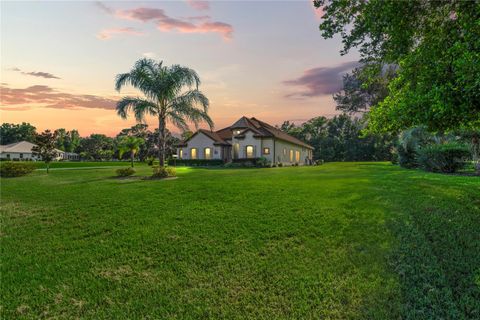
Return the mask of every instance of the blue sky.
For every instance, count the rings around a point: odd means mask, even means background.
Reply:
[[[179,1],[157,2],[1,2],[1,12],[1,111],[2,122],[30,122],[40,129],[64,127],[68,129],[78,128],[83,136],[93,132],[113,135],[121,129],[134,124],[134,120],[121,120],[113,110],[116,99],[125,94],[138,94],[132,89],[127,89],[119,94],[113,88],[115,74],[128,71],[136,60],[145,56],[163,61],[167,64],[180,64],[196,69],[202,80],[201,90],[210,98],[212,116],[218,128],[228,125],[242,115],[254,116],[277,125],[284,120],[305,120],[315,116],[336,114],[331,94],[339,87],[341,74],[351,69],[359,58],[356,52],[340,57],[341,42],[338,38],[326,40],[322,38],[318,28],[320,20],[310,1]]]

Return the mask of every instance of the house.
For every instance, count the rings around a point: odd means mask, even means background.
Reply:
[[[277,128],[255,118],[248,118],[244,116],[229,127],[216,131],[212,131],[201,129],[196,132],[188,139],[178,145],[177,156],[180,159],[189,159],[222,160],[225,162],[231,162],[240,159],[251,159],[264,157],[273,164],[281,163],[288,165],[298,164],[299,165],[312,164],[313,152],[313,147],[286,133]]]
[[[26,141],[18,142],[6,145],[0,145],[0,158],[3,159],[18,161],[36,161],[41,159],[33,154],[32,149],[36,145],[30,142]],[[55,160],[79,160],[79,155],[75,153],[69,153],[56,149],[57,153]]]

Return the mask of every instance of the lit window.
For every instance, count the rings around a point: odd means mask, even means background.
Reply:
[[[249,158],[253,158],[254,156],[254,147],[250,145],[248,146],[246,146],[246,157]]]
[[[290,155],[289,159],[290,157],[290,162],[293,162],[294,153],[293,150],[290,150],[290,152],[289,157]]]
[[[210,158],[211,160],[211,148],[206,148],[204,149],[205,159],[209,160]]]
[[[300,161],[300,152],[299,151],[295,151],[295,161],[298,162]]]
[[[192,159],[197,159],[197,150],[196,148],[192,148],[191,150],[190,157]]]
[[[270,149],[268,148],[264,148],[263,150],[263,154],[267,154],[266,155],[270,154]]]
[[[180,149],[179,152],[179,158],[182,159],[183,157],[183,149]]]

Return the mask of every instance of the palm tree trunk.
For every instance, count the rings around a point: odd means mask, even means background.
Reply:
[[[134,165],[134,152],[135,151],[131,150],[131,166],[133,169]]]
[[[161,115],[159,117],[159,133],[158,150],[159,150],[158,154],[159,160],[159,164],[161,167],[165,166],[165,117]]]

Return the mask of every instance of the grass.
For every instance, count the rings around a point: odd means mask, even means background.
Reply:
[[[332,319],[479,319],[480,313],[480,178],[434,174],[411,170],[406,170],[384,163],[332,163],[317,167],[295,167],[264,169],[224,169],[220,170],[177,168],[179,179],[168,181],[113,178],[114,169],[65,170],[53,171],[48,175],[40,171],[22,178],[2,179],[1,190],[1,281],[2,318],[37,318],[136,319],[140,318],[191,319],[206,318],[246,319],[309,318]],[[138,175],[150,174],[150,167],[137,166]]]

